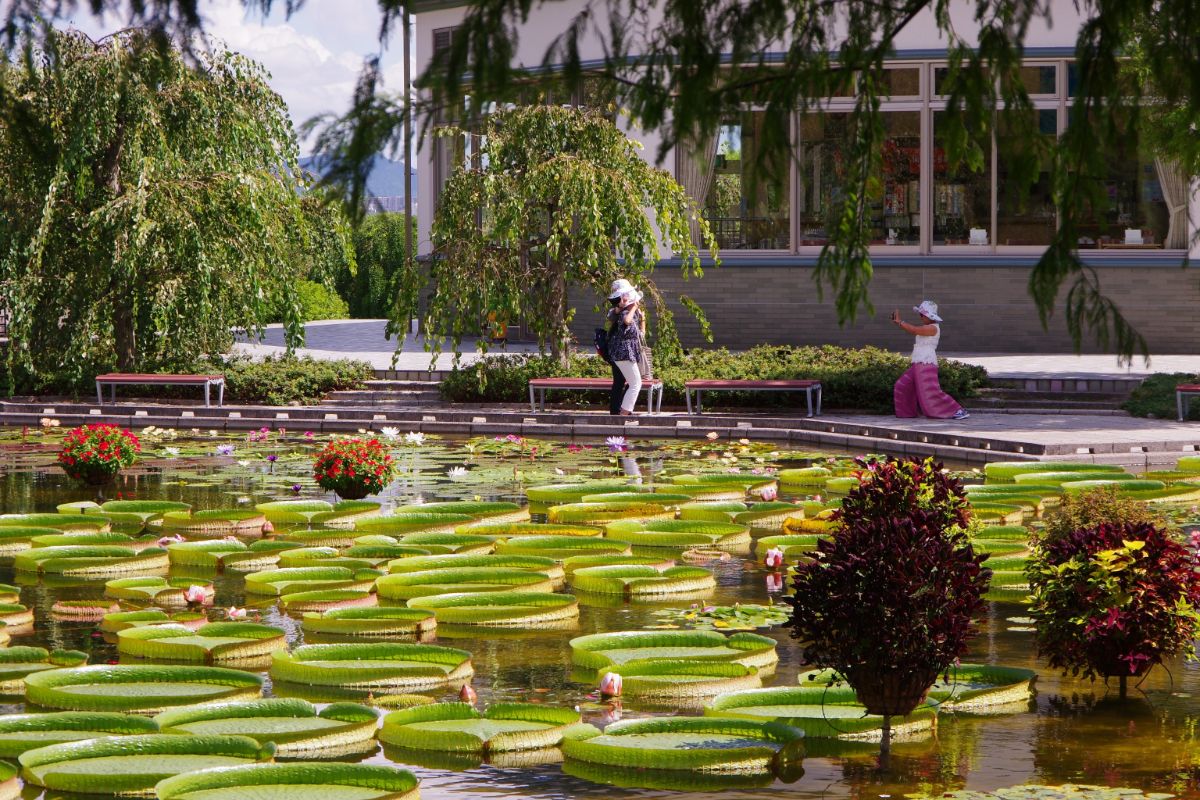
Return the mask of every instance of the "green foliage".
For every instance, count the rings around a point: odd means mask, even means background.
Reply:
[[[372,708],[352,703],[337,703],[318,711],[312,704],[300,699],[269,698],[243,702],[218,704],[165,711],[154,718],[164,732],[194,736],[215,735],[231,735],[248,736],[261,744],[272,743],[277,749],[277,754],[293,756],[306,751],[334,750],[373,739],[378,716]]]
[[[53,712],[28,714],[9,714],[0,719],[0,757],[13,758],[28,750],[49,745],[99,737],[154,733],[158,733],[158,725],[152,720],[134,715],[98,712]]]
[[[396,767],[364,764],[300,762],[295,763],[243,766],[208,770],[167,779],[156,785],[157,796],[163,800],[189,800],[200,797],[210,800],[236,800],[256,796],[288,797],[297,800],[340,800],[363,797],[364,789],[373,796],[409,800],[415,800],[419,781],[411,772]]]
[[[317,686],[362,689],[385,687],[402,688],[406,690],[444,687],[451,681],[470,678],[474,673],[468,652],[440,646],[415,644],[371,643],[354,644],[304,645],[291,652],[280,650],[274,653],[270,674],[273,680]]]
[[[400,607],[374,607],[333,609],[322,612],[308,612],[303,615],[302,628],[306,633],[335,634],[340,636],[389,637],[411,635],[436,629],[436,619],[432,612],[419,609]]]
[[[728,637],[716,631],[651,630],[647,631],[630,631],[593,634],[574,638],[570,641],[573,663],[588,669],[618,669],[626,664],[658,660],[721,661],[735,662],[747,666],[761,667],[774,664],[778,660],[773,639],[751,633],[736,633]]]
[[[762,345],[738,354],[723,350],[693,350],[675,360],[655,358],[655,377],[664,380],[664,403],[684,405],[684,383],[693,379],[821,379],[823,386],[823,405],[828,408],[893,411],[893,384],[910,364],[906,356],[872,347],[853,349],[833,346],[795,347]],[[485,359],[450,372],[439,386],[444,399],[454,402],[528,402],[528,380],[537,377],[611,377],[610,365],[597,358],[576,353],[565,368],[547,356],[504,356]],[[943,359],[938,373],[943,389],[957,398],[972,397],[987,381],[986,371],[977,366]],[[722,392],[710,395],[705,404],[761,407],[794,406],[804,403],[803,394]],[[597,403],[598,394],[561,392],[554,395],[554,402]]]
[[[6,65],[0,76],[0,193],[6,200],[0,216],[0,277],[13,345],[6,350],[6,366],[16,388],[83,387],[100,372],[189,369],[197,354],[227,352],[236,327],[257,332],[281,306],[289,345],[300,343],[297,279],[324,268],[329,254],[302,203],[303,184],[297,179],[295,138],[283,100],[269,88],[263,68],[246,58],[216,47],[195,53],[197,64],[144,29],[130,28],[94,42],[83,33],[53,29],[25,46],[46,51]]]
[[[353,243],[357,269],[355,274],[346,269],[335,275],[335,286],[339,294],[348,301],[350,314],[356,318],[390,318],[396,315],[396,308],[404,303],[403,293],[408,286],[406,266],[405,237],[405,216],[401,213],[377,213],[366,216],[354,230]],[[412,221],[414,242],[416,238],[417,221],[415,217]]]
[[[299,318],[302,323],[316,320],[345,319],[350,316],[348,304],[337,292],[322,283],[310,280],[301,280],[296,283],[296,292],[299,305]]]
[[[568,727],[580,723],[579,711],[522,703],[495,703],[482,713],[466,703],[440,703],[396,711],[385,717],[379,740],[403,748],[452,752],[496,752],[545,749],[559,745]]]
[[[374,371],[368,363],[349,359],[317,360],[307,357],[269,356],[259,360],[236,357],[198,366],[196,370],[219,372],[226,376],[226,402],[269,405],[317,404],[331,391],[363,388],[364,381],[373,377]]]
[[[455,148],[455,136],[482,133],[476,159],[452,172],[441,191],[432,230],[436,258],[431,260],[433,292],[425,327],[449,335],[456,350],[463,336],[479,334],[491,317],[505,322],[520,319],[561,364],[567,365],[572,310],[569,306],[568,285],[606,297],[612,280],[623,276],[644,287],[656,310],[657,348],[664,353],[679,348],[670,313],[649,276],[657,260],[659,235],[681,261],[684,278],[702,274],[690,226],[698,226],[704,242],[715,252],[715,240],[695,204],[669,173],[652,167],[637,153],[641,146],[629,139],[606,114],[554,104],[511,107],[488,115],[478,130],[443,129],[435,132],[446,147]]]
[[[1121,407],[1133,416],[1163,419],[1175,419],[1177,415],[1176,396],[1176,385],[1200,383],[1200,375],[1181,373],[1156,373],[1146,377],[1133,391]],[[1193,401],[1189,407],[1188,420],[1200,420],[1200,402]]]
[[[883,727],[883,716],[869,714],[857,700],[854,690],[847,686],[809,685],[743,690],[720,695],[707,706],[704,713],[708,716],[779,722],[803,730],[807,738],[835,738],[845,736],[859,737]],[[937,714],[932,707],[921,706],[908,715],[891,720],[892,732],[901,735],[933,730]]]
[[[1102,524],[1124,525],[1129,524],[1158,523],[1162,520],[1143,502],[1126,496],[1116,487],[1102,487],[1065,495],[1056,510],[1048,515],[1042,536],[1052,539],[1065,537],[1077,530],[1093,528]]]
[[[577,599],[570,595],[532,592],[502,591],[498,592],[472,592],[420,597],[407,601],[410,607],[434,612],[439,623],[532,628],[577,618],[579,614]]]
[[[153,666],[130,665],[98,665],[85,667],[50,670],[26,677],[26,700],[48,708],[84,711],[156,711],[169,707],[193,705],[197,703],[255,697],[261,693],[263,677],[234,670],[214,667],[159,665]]]

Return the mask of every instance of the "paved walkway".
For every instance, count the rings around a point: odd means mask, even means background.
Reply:
[[[425,341],[423,336],[407,336],[400,354],[396,354],[396,339],[385,336],[387,320],[335,320],[306,323],[306,346],[297,350],[297,354],[323,360],[350,358],[367,361],[377,370],[421,371],[430,369],[432,354],[425,350]],[[238,341],[233,351],[253,356],[279,355],[285,352],[282,324],[268,325],[263,342]],[[525,344],[493,345],[489,352],[494,354],[536,352],[536,346]],[[475,338],[462,341],[462,363],[471,363],[478,359]],[[450,342],[442,344],[445,351],[438,356],[434,370],[450,370],[453,365],[453,353],[449,352]]]

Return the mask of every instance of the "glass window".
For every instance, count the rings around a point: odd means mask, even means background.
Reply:
[[[764,129],[765,113],[748,111],[722,125],[717,135],[704,208],[704,213],[722,250],[790,250],[789,158],[787,142],[774,142],[770,133]]]
[[[1105,153],[1106,173],[1099,186],[1092,186],[1097,201],[1086,221],[1079,226],[1079,249],[1141,249],[1180,248],[1186,246],[1186,212],[1172,216],[1168,208],[1168,202],[1186,208],[1187,184],[1171,167],[1140,147],[1136,136],[1131,133],[1126,135]]]
[[[920,72],[917,67],[911,68],[897,68],[885,70],[882,82],[881,92],[884,96],[899,97],[915,97],[920,96]]]
[[[1056,83],[1057,71],[1055,65],[1042,65],[1038,66],[1020,66],[1018,73],[1020,82],[1024,85],[1026,92],[1031,95],[1052,95],[1057,94],[1057,87]]]
[[[1037,134],[1044,149],[1037,173],[1032,183],[1018,179],[1008,167],[1013,162],[1005,155],[1024,143],[1016,132],[1010,132],[1002,117],[997,133],[997,244],[1005,246],[1049,245],[1056,230],[1056,215],[1050,176],[1052,158],[1051,149],[1057,137],[1057,110],[1037,110]]]
[[[943,96],[951,94],[952,86],[950,80],[950,68],[943,66],[934,68],[934,94]],[[990,72],[986,69],[982,71],[985,80]]]
[[[971,141],[982,150],[984,163],[982,172],[973,172],[964,160],[951,171],[947,155],[945,140],[941,132],[946,124],[946,112],[936,112],[934,116],[933,169],[934,178],[933,205],[933,244],[938,245],[991,245],[991,149],[989,140],[976,138]]]
[[[879,181],[875,182],[867,201],[871,243],[877,245],[920,244],[920,111],[901,112],[885,112],[884,119],[887,137],[882,150]],[[845,114],[809,115],[803,120],[800,137],[800,246],[824,246],[843,195],[845,175],[843,164],[846,145],[849,139],[849,115]]]

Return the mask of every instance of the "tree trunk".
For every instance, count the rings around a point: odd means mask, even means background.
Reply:
[[[891,722],[890,715],[884,715],[883,721],[880,752],[878,766],[881,771],[888,771],[890,767],[891,741]]]
[[[565,269],[547,259],[547,265],[553,274],[551,287],[550,304],[552,331],[551,352],[553,357],[564,369],[569,366],[570,344],[570,333],[567,324],[567,289]]]
[[[137,361],[136,333],[131,298],[119,290],[114,290],[113,307],[113,323],[118,371],[129,372],[134,370]]]

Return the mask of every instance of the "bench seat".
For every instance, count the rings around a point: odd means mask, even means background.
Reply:
[[[555,378],[534,378],[529,380],[529,387],[531,411],[545,411],[545,393],[548,389],[586,391],[611,390],[613,380],[605,378],[564,377]],[[661,379],[651,378],[642,380],[642,387],[647,393],[647,412],[656,414],[661,408],[663,385]]]
[[[685,382],[685,394],[689,414],[693,412],[692,396],[694,391],[695,397],[694,413],[698,414],[702,413],[701,396],[704,391],[803,391],[806,395],[809,417],[821,414],[822,386],[820,380],[804,379],[791,380],[777,379],[756,380],[752,379],[697,379]]]
[[[1182,421],[1186,420],[1190,398],[1194,396],[1200,396],[1200,383],[1195,384],[1179,384],[1176,388],[1176,393],[1178,420]]]
[[[210,390],[215,386],[218,390],[218,407],[223,404],[224,376],[220,374],[197,375],[193,374],[131,373],[106,373],[95,377],[98,402],[103,403],[103,386],[110,386],[110,401],[115,403],[115,390],[117,385],[202,385],[204,389],[206,407],[210,406]]]

